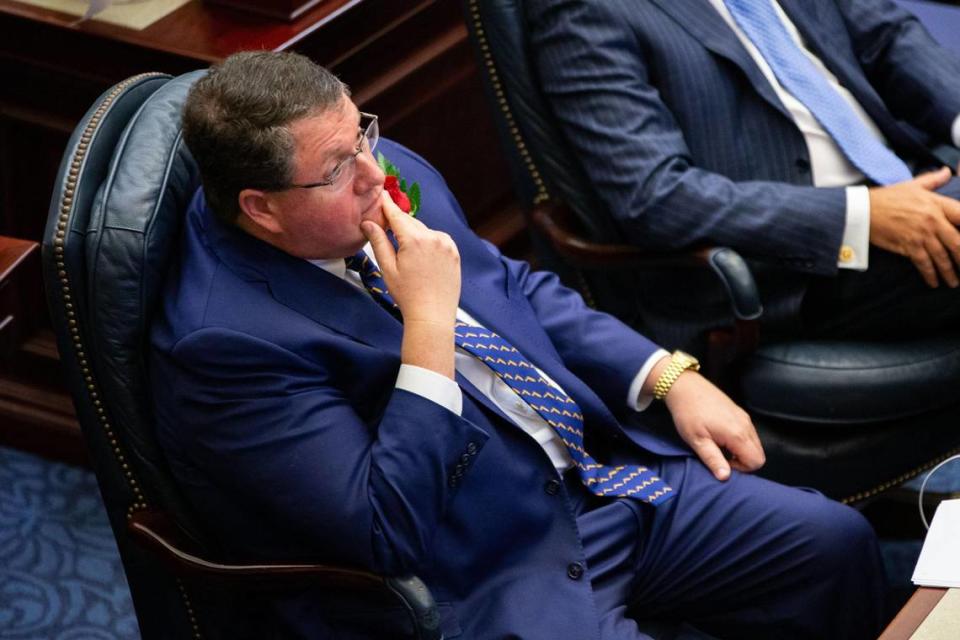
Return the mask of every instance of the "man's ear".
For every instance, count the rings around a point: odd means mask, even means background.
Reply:
[[[277,210],[277,205],[270,193],[255,189],[243,189],[238,196],[238,202],[240,209],[240,216],[245,216],[247,224],[271,235],[281,234],[282,228],[276,214]]]

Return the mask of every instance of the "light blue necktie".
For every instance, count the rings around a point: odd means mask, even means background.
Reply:
[[[598,496],[635,498],[657,506],[673,497],[673,489],[646,467],[637,465],[608,466],[598,463],[584,448],[584,423],[580,409],[574,400],[545,380],[534,366],[514,347],[502,337],[486,328],[457,321],[455,327],[455,343],[485,364],[552,427],[566,447],[578,470],[581,480],[591,492]],[[347,267],[358,272],[365,287],[378,302],[395,315],[398,309],[388,292],[381,273],[363,251],[347,259]]]
[[[760,52],[783,87],[808,108],[823,128],[828,132],[851,163],[876,184],[886,185],[909,180],[912,175],[907,165],[879,140],[796,44],[778,15],[771,0],[723,0],[737,23]]]

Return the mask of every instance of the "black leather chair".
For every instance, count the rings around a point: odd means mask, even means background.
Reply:
[[[954,390],[960,378],[960,337],[934,338],[920,337],[885,343],[806,340],[759,345],[758,321],[762,312],[757,288],[747,263],[731,249],[713,248],[686,254],[651,254],[620,244],[621,238],[553,118],[541,94],[530,62],[522,0],[462,0],[464,13],[518,196],[527,210],[537,252],[544,266],[554,269],[592,303],[645,330],[659,325],[661,342],[671,347],[683,340],[662,330],[673,312],[696,313],[694,309],[659,309],[653,297],[640,308],[637,296],[621,293],[654,280],[663,269],[689,269],[692,278],[715,279],[717,295],[729,305],[729,325],[701,338],[700,346],[707,355],[707,372],[750,412],[763,440],[769,461],[762,474],[785,483],[812,486],[843,502],[858,502],[898,485],[960,450],[960,431],[955,424],[960,408]]]
[[[175,78],[157,73],[141,74],[116,85],[99,98],[78,125],[66,149],[52,199],[44,240],[42,261],[48,300],[62,361],[126,573],[143,638],[283,638],[265,603],[264,593],[308,588],[336,599],[360,598],[402,607],[410,616],[398,628],[369,633],[363,637],[441,638],[438,613],[426,586],[416,577],[386,578],[351,568],[304,564],[243,563],[225,555],[206,533],[201,516],[193,512],[173,481],[154,436],[144,358],[147,332],[165,272],[177,245],[182,215],[199,182],[198,169],[180,137],[180,111],[188,89],[202,71]]]

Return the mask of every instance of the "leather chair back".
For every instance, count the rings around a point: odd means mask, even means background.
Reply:
[[[620,238],[609,216],[589,215],[591,211],[603,210],[600,200],[576,158],[571,156],[569,146],[540,92],[535,70],[532,66],[522,0],[465,0],[468,29],[478,49],[482,52],[487,73],[483,74],[486,88],[493,102],[502,108],[496,122],[511,166],[515,189],[525,205],[529,206],[552,196],[558,197],[573,209],[590,240],[614,242]]]
[[[131,542],[126,522],[136,512],[150,508],[162,508],[198,543],[205,539],[192,512],[174,484],[153,432],[145,360],[148,326],[180,229],[182,215],[199,182],[198,168],[180,138],[180,109],[190,86],[202,71],[174,79],[153,72],[128,79],[102,95],[77,126],[68,144],[57,179],[43,242],[43,267],[49,305],[61,357],[93,465],[126,571],[143,638],[201,637],[188,586],[158,565],[156,558]]]

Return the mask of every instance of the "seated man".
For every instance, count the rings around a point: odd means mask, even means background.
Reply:
[[[915,18],[888,0],[707,0],[634,2],[630,0],[527,0],[526,7],[534,58],[546,99],[605,205],[628,241],[650,249],[676,249],[705,244],[731,246],[751,261],[758,276],[770,336],[799,330],[811,336],[881,337],[916,333],[955,326],[960,314],[956,263],[960,260],[960,182],[927,150],[930,145],[960,144],[960,59],[934,42]],[[719,320],[702,313],[704,297],[679,276],[658,281],[660,297],[674,294],[688,310],[674,315],[698,330]],[[688,311],[693,299],[699,304],[695,317]]]
[[[229,550],[272,559],[287,557],[353,565],[384,574],[417,573],[440,602],[446,637],[549,639],[636,639],[646,637],[633,617],[689,620],[720,636],[735,638],[874,638],[882,621],[883,577],[874,534],[859,513],[811,491],[782,486],[745,473],[763,465],[763,452],[747,415],[695,371],[683,353],[670,356],[614,318],[591,310],[551,274],[534,272],[472,234],[443,180],[418,155],[384,139],[378,147],[409,192],[418,184],[423,202],[416,219],[401,212],[384,190],[385,175],[372,153],[379,140],[376,116],[360,113],[337,78],[300,55],[260,52],[233,55],[193,86],[184,111],[184,136],[200,167],[203,183],[187,213],[183,243],[152,331],[151,372],[160,442],[181,485]],[[290,637],[332,637],[358,609],[325,610],[307,593],[277,601],[278,623]],[[668,412],[681,438],[655,433],[655,415]],[[655,395],[665,404],[640,414]]]

